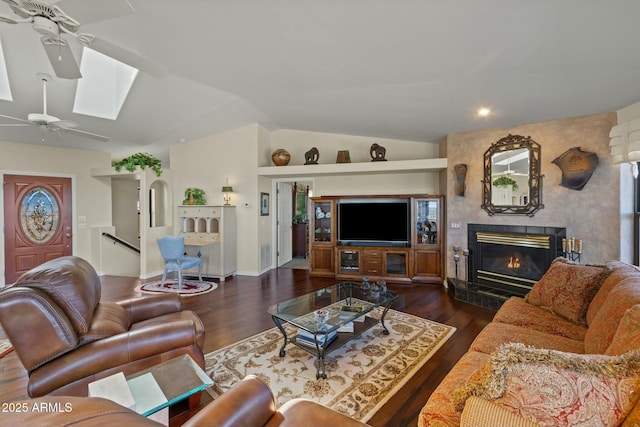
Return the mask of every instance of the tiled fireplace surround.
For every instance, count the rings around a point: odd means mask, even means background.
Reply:
[[[566,229],[555,227],[504,225],[468,224],[468,256],[461,257],[462,264],[458,270],[458,278],[449,279],[449,289],[456,298],[491,309],[496,309],[511,296],[524,296],[541,277],[556,257],[562,256],[561,247],[562,239],[566,237]]]

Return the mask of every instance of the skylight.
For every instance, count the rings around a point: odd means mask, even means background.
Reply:
[[[116,60],[84,46],[80,69],[83,77],[78,80],[73,110],[76,113],[114,120],[117,118],[138,73],[137,69]]]
[[[1,40],[0,41],[0,99],[9,101],[13,101],[7,71],[3,50]]]

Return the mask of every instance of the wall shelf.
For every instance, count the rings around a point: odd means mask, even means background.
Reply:
[[[332,175],[367,174],[413,173],[420,172],[438,172],[447,169],[447,158],[436,158],[434,159],[425,159],[373,162],[344,163],[309,165],[295,165],[258,167],[258,175],[270,177],[309,176]]]

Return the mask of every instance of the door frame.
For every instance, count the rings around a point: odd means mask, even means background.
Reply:
[[[77,211],[76,190],[76,174],[70,174],[25,171],[0,170],[0,182],[2,182],[4,189],[4,175],[11,175],[36,176],[59,178],[69,178],[71,181],[71,197],[72,217],[71,221],[72,233],[72,254],[77,255],[77,224],[75,219],[78,215]],[[4,214],[0,219],[0,278],[0,286],[5,286],[5,253]],[[4,210],[4,190],[0,192],[0,205]]]
[[[278,183],[288,183],[301,182],[310,183],[310,193],[308,197],[312,197],[316,184],[314,177],[303,177],[298,177],[276,178],[272,179],[272,192],[275,196],[275,202],[274,204],[276,208],[275,215],[272,215],[272,229],[275,231],[272,234],[272,248],[276,248],[272,252],[272,268],[279,268],[278,266],[279,262],[277,253],[279,245],[278,239],[280,234],[278,219],[279,212],[282,208],[277,190],[278,188]],[[293,220],[293,213],[290,212],[290,219]]]

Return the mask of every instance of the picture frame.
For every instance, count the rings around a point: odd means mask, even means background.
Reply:
[[[263,216],[268,216],[269,214],[269,193],[261,192],[260,201],[260,215]]]

